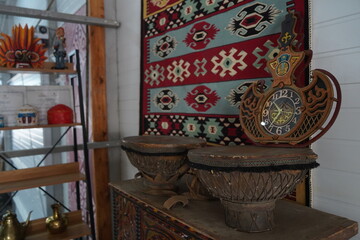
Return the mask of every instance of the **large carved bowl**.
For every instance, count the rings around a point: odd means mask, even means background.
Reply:
[[[213,196],[220,199],[225,211],[225,223],[229,226],[238,230],[246,232],[261,232],[271,230],[274,225],[274,217],[273,212],[276,200],[280,199],[289,194],[294,188],[305,176],[308,170],[319,165],[315,162],[317,156],[313,151],[307,148],[276,148],[249,146],[241,146],[227,147],[215,147],[192,150],[188,153],[190,164],[201,182]]]
[[[179,178],[188,171],[189,167],[187,163],[187,156],[188,150],[202,147],[206,145],[206,141],[197,138],[173,136],[161,136],[148,135],[144,136],[136,136],[126,137],[122,139],[122,148],[126,153],[130,161],[139,171],[144,179],[144,183],[149,189],[148,193],[164,195],[171,194],[176,190],[176,183]]]

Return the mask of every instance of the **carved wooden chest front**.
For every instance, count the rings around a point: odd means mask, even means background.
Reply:
[[[348,239],[357,234],[358,228],[358,224],[351,220],[323,212],[291,202],[292,201],[281,200],[276,203],[275,213],[275,225],[272,231],[257,233],[248,233],[237,231],[227,226],[224,221],[224,210],[221,205],[220,201],[216,200],[209,201],[191,200],[189,204],[185,207],[177,205],[169,210],[163,207],[163,204],[169,197],[149,195],[143,192],[145,188],[142,183],[141,179],[118,182],[110,184],[112,192],[113,214],[114,240],[236,240],[240,239],[253,240],[264,240],[295,239],[300,240],[315,239],[325,239],[329,240],[342,239]]]

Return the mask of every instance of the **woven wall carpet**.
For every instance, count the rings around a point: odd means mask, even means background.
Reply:
[[[274,57],[277,52],[277,43],[281,30],[281,23],[289,10],[295,10],[304,23],[308,23],[308,9],[307,1],[301,0],[263,0],[259,1],[247,0],[143,0],[142,43],[141,134],[174,135],[204,138],[210,143],[229,145],[249,143],[240,126],[239,115],[240,98],[251,82],[263,79],[270,85],[271,76],[266,67],[266,61]],[[308,29],[306,24],[297,29],[298,36],[297,43],[298,49],[302,50],[308,46]],[[299,85],[307,79],[304,72],[297,77]]]

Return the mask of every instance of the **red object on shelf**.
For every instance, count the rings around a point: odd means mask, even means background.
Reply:
[[[69,107],[63,104],[58,104],[49,109],[47,113],[48,124],[60,124],[73,123],[73,110]]]

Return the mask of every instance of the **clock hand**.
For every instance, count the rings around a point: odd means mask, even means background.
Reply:
[[[274,104],[278,112],[274,118],[271,122],[270,125],[274,125],[273,124],[279,117],[282,113],[283,112],[282,108],[279,107],[276,103],[275,101]]]
[[[275,101],[274,104],[276,108],[280,113],[282,110],[276,103]]]

